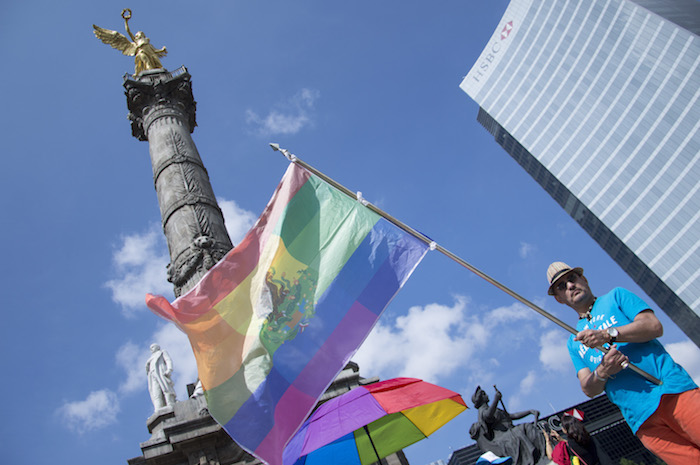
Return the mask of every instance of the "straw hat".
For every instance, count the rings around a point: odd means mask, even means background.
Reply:
[[[574,272],[581,276],[583,275],[583,269],[579,267],[573,268],[563,262],[554,262],[550,264],[547,270],[547,279],[549,284],[548,295],[554,295],[554,291],[553,286],[557,280],[570,272]]]

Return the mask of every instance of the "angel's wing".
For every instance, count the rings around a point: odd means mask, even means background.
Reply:
[[[103,43],[107,44],[116,49],[120,50],[125,55],[134,56],[136,52],[136,45],[119,32],[102,28],[93,24],[94,32],[97,38],[99,38]]]

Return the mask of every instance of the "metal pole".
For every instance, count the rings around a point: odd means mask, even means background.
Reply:
[[[504,412],[507,414],[510,419],[510,414],[509,414],[501,397],[499,400]],[[497,388],[495,384],[493,386],[495,391],[497,391]]]
[[[363,200],[363,205],[393,224],[418,239],[429,245],[431,249],[437,250],[462,266],[522,303],[575,336],[579,331],[526,299],[443,247],[436,243],[431,239],[402,222],[370,203]],[[306,163],[285,149],[281,148],[276,144],[270,144],[273,150],[281,152],[288,160],[301,166],[350,197],[361,199],[360,193],[356,194]],[[631,363],[626,367],[656,384],[661,385],[662,381]],[[597,349],[605,353],[610,350],[600,345]]]
[[[374,452],[377,458],[377,462],[380,463],[381,459],[379,456],[378,452],[374,443],[370,435],[370,432],[368,428],[368,425],[364,425],[363,428],[367,435]]]

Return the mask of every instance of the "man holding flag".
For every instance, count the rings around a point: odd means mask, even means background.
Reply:
[[[583,391],[590,398],[605,392],[610,400],[619,407],[629,426],[647,448],[670,465],[684,465],[700,462],[700,390],[684,369],[673,360],[656,338],[662,335],[663,327],[648,305],[632,292],[618,287],[597,298],[591,290],[581,268],[573,268],[562,262],[553,262],[547,270],[548,292],[560,303],[569,306],[578,313],[577,335],[570,336],[567,346]],[[631,371],[623,369],[631,362],[661,380],[661,384],[655,384]],[[605,355],[594,348],[609,344],[609,350]]]

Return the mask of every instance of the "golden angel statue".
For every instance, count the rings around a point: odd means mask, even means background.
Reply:
[[[137,75],[143,71],[152,69],[163,68],[159,58],[167,56],[167,51],[165,47],[157,49],[150,44],[150,41],[143,32],[139,31],[134,35],[131,33],[128,22],[131,17],[131,9],[124,9],[122,12],[122,17],[125,21],[126,30],[131,40],[120,33],[93,25],[95,35],[103,42],[120,51],[125,55],[131,56],[135,56],[135,74]]]

